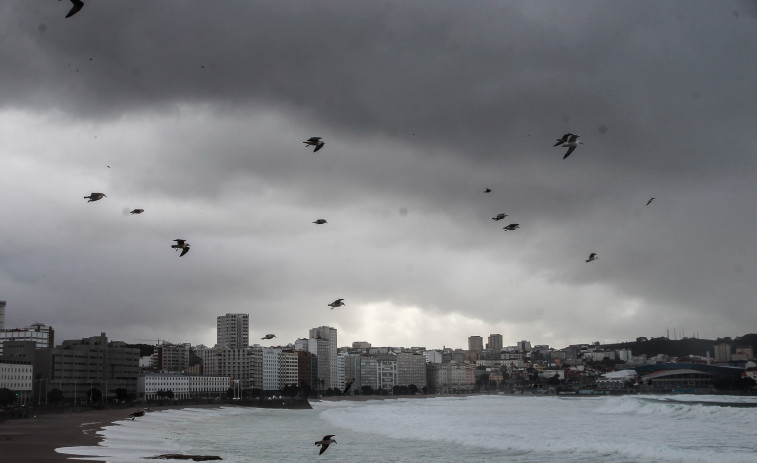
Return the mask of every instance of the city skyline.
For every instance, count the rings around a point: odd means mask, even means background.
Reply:
[[[131,344],[164,345],[177,345],[188,344],[192,346],[203,346],[209,349],[217,347],[235,350],[256,346],[267,348],[284,348],[296,346],[298,341],[318,340],[322,339],[330,341],[332,336],[336,338],[337,328],[324,326],[308,329],[308,337],[298,336],[290,341],[277,337],[270,340],[254,339],[250,340],[249,329],[249,314],[238,313],[232,314],[228,313],[216,316],[216,342],[207,344],[189,339],[170,339],[166,337],[154,339],[143,339],[133,342],[117,339],[112,340]],[[754,333],[727,334],[713,338],[700,338],[698,333],[688,336],[683,332],[679,335],[676,330],[667,330],[666,336],[636,336],[631,339],[610,341],[600,341],[596,339],[586,340],[564,345],[556,345],[520,338],[516,340],[505,340],[500,333],[490,333],[486,337],[476,334],[470,334],[462,345],[447,344],[430,346],[419,343],[400,344],[394,345],[373,343],[369,340],[361,339],[353,339],[341,345],[337,343],[330,346],[331,351],[329,355],[331,363],[335,363],[336,349],[353,348],[357,344],[366,344],[374,347],[409,348],[422,347],[429,350],[452,349],[475,351],[504,349],[510,347],[516,347],[520,350],[528,350],[533,346],[548,346],[554,349],[560,349],[573,345],[591,345],[597,343],[603,345],[635,342],[640,338],[666,338],[672,340],[697,339],[708,339],[714,341],[724,338],[734,339]],[[47,345],[47,333],[53,331],[55,327],[36,322],[28,325],[8,327],[8,336],[0,336],[4,339],[33,339],[29,336],[36,335],[36,339]],[[77,340],[88,335],[82,333],[70,339]],[[59,346],[60,342],[54,343],[50,339],[50,347]],[[311,348],[306,345],[300,349],[307,350]],[[0,338],[0,353],[2,348]],[[318,349],[313,345],[313,351]]]
[[[552,345],[664,336],[667,329],[711,339],[757,330],[757,249],[752,244],[757,217],[751,209],[757,194],[754,129],[757,117],[754,56],[757,51],[757,8],[749,1],[705,2],[485,2],[474,7],[456,2],[295,4],[231,0],[214,6],[212,14],[173,0],[93,3],[66,20],[58,3],[10,2],[0,3],[0,23],[10,38],[0,45],[8,70],[0,76],[4,97],[0,102],[0,194],[4,198],[0,250],[0,299],[7,301],[6,328],[41,322],[54,327],[59,340],[104,332],[126,342],[165,337],[213,345],[217,314],[250,313],[250,339],[269,333],[291,340],[313,326],[334,326],[342,339],[367,340],[379,345],[465,346],[468,336],[495,334]],[[579,135],[582,143],[568,158],[555,141],[568,133]],[[180,258],[175,240],[186,240],[192,249]],[[304,143],[313,136],[326,143],[316,152]]]

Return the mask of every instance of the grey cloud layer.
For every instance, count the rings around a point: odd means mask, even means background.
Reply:
[[[158,331],[173,316],[187,333],[225,311],[248,311],[286,330],[286,310],[296,310],[308,326],[288,333],[301,336],[306,328],[326,323],[316,309],[337,297],[369,303],[385,300],[420,307],[430,314],[464,313],[475,318],[514,323],[536,336],[572,309],[590,332],[621,329],[596,313],[639,301],[638,317],[625,323],[637,329],[659,329],[655,317],[692,326],[723,318],[726,331],[753,324],[755,253],[749,243],[754,228],[755,122],[755,20],[748,3],[573,3],[343,2],[224,2],[209,9],[201,2],[90,2],[77,16],[63,21],[59,2],[0,4],[3,40],[2,109],[25,122],[2,134],[7,158],[32,160],[32,166],[5,178],[6,214],[24,218],[5,230],[2,296],[45,319],[45,307],[57,304],[97,326],[107,326],[113,314],[128,314],[128,324]],[[586,142],[566,161],[552,140],[570,130]],[[191,239],[193,260],[159,254],[177,237]],[[109,198],[83,209],[79,197],[106,188]],[[311,135],[324,136],[327,148],[314,154],[300,143]],[[29,203],[17,191],[48,179]],[[144,206],[147,212],[140,218],[123,216],[124,209]],[[500,230],[509,219],[523,226],[516,233]],[[606,304],[586,294],[599,284]],[[330,219],[327,229],[309,225],[318,216]],[[600,253],[598,263],[582,262],[591,251]],[[511,215],[503,223],[490,221],[500,211]],[[155,329],[139,324],[153,316]]]

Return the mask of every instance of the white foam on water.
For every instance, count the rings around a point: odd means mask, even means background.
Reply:
[[[757,403],[757,399],[701,396],[625,396],[581,397],[475,396],[462,398],[405,399],[366,401],[313,402],[313,410],[287,410],[234,407],[213,409],[184,409],[149,413],[139,419],[121,421],[100,431],[104,438],[100,446],[57,449],[63,453],[97,456],[111,463],[144,463],[143,458],[168,453],[219,455],[227,463],[308,461],[319,458],[313,442],[326,434],[337,434],[337,443],[325,455],[330,463],[352,462],[375,463],[390,461],[420,463],[479,461],[587,463],[757,463],[757,445],[753,430],[757,424],[757,410],[727,405]]]
[[[505,456],[529,454],[558,461],[588,461],[703,462],[724,461],[733,462],[757,462],[757,444],[743,433],[757,423],[756,410],[677,403],[655,403],[646,398],[631,396],[580,398],[489,396],[460,399],[400,400],[377,404],[366,402],[351,408],[329,408],[321,411],[321,417],[334,425],[393,438],[446,442],[464,446],[476,446],[501,450]]]
[[[89,456],[88,460],[100,460],[105,459],[110,463],[131,463],[147,457],[170,453],[193,453],[186,442],[194,434],[203,429],[197,429],[198,422],[204,428],[208,422],[240,414],[250,413],[254,409],[229,407],[231,408],[191,408],[150,412],[134,420],[128,419],[117,421],[96,433],[104,438],[98,446],[65,447],[56,449],[58,453]],[[198,453],[205,453],[201,448]]]

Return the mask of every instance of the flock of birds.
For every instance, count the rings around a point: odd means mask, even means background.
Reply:
[[[334,434],[324,436],[321,440],[315,442],[315,446],[320,446],[320,450],[319,455],[324,453],[331,443],[336,444],[336,440],[333,440]],[[179,257],[186,255],[190,249],[190,244],[184,239],[175,239],[175,244],[171,245],[172,249],[181,250]],[[314,147],[313,153],[323,148],[325,144],[321,137],[312,137],[303,142],[307,147],[312,146]],[[65,17],[69,18],[77,13],[83,8],[84,4],[83,0],[70,0],[73,6]],[[84,199],[88,199],[87,203],[98,201],[106,197],[106,194],[99,192],[92,192],[89,196],[85,196]],[[133,411],[128,417],[132,420],[138,417],[144,416],[148,408]],[[338,299],[327,305],[332,309],[339,307],[344,306],[344,299]],[[143,213],[145,209],[137,208],[130,211],[131,215],[138,215]],[[344,394],[348,391],[355,379],[347,380]],[[266,334],[261,340],[269,340],[275,338],[276,334]],[[318,225],[327,224],[326,219],[317,219],[313,223]]]
[[[190,250],[190,245],[186,239],[175,239],[176,244],[171,245],[171,248],[176,249],[177,251],[181,250],[179,257],[186,255]],[[321,137],[311,137],[303,142],[306,146],[315,146],[313,153],[319,151],[325,144]],[[98,201],[108,196],[100,192],[93,192],[88,196],[84,196],[84,199],[88,199],[87,203]],[[84,4],[79,0],[71,0],[75,5],[66,17],[67,18],[79,11]],[[332,308],[343,306],[343,299],[340,299],[328,305]],[[145,209],[136,208],[130,211],[131,215],[138,215],[143,213]],[[318,225],[328,224],[327,220],[321,218],[311,222]]]
[[[556,143],[552,147],[567,147],[568,149],[562,158],[565,159],[572,154],[579,145],[584,143],[578,139],[579,135],[571,133],[566,133],[560,138],[556,139]],[[519,229],[520,225],[517,223],[512,223],[502,228],[506,231],[513,231]],[[594,252],[591,252],[588,259],[584,261],[588,263],[597,260],[598,260],[598,253]],[[492,220],[497,221],[505,219],[509,215],[505,213],[498,213]],[[491,193],[493,190],[487,187],[482,191],[486,194]],[[655,200],[654,196],[647,201],[646,206],[650,205]]]
[[[577,134],[567,133],[557,139],[553,147],[559,147],[568,148],[563,157],[564,160],[571,155],[582,142]],[[170,247],[180,252],[179,257],[186,255],[190,249],[190,244],[184,239],[174,239],[175,243]],[[315,446],[320,446],[319,455],[324,453],[331,443],[336,444],[333,433],[325,436],[320,440],[315,442]],[[306,147],[314,147],[313,153],[320,150],[326,145],[321,137],[311,137],[303,142]],[[72,6],[65,18],[69,18],[77,13],[83,8],[84,4],[83,0],[71,0]],[[95,192],[83,198],[88,199],[88,203],[98,201],[108,196],[103,193]],[[145,414],[150,409],[136,410],[128,416],[133,420]],[[344,306],[344,299],[340,298],[327,305],[332,309]],[[520,228],[519,223],[512,223],[502,228],[506,231],[513,231]],[[598,253],[591,252],[585,262],[589,263],[598,260]],[[355,380],[353,377],[345,382],[344,394],[349,390]],[[498,222],[509,216],[505,213],[499,213],[491,219]],[[321,218],[311,222],[317,225],[328,224],[327,220]],[[144,209],[138,208],[130,211],[130,215],[138,215],[143,213]],[[276,334],[266,334],[261,340],[269,340],[275,338]],[[651,197],[645,205],[650,205],[656,198]],[[483,193],[492,193],[492,188],[485,188]]]

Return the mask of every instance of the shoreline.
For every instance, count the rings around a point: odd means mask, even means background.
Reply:
[[[104,463],[108,460],[89,455],[85,456],[57,452],[56,449],[67,447],[97,447],[104,438],[96,433],[106,427],[127,419],[130,413],[141,408],[138,404],[130,408],[90,409],[81,411],[71,410],[58,413],[46,413],[30,418],[12,418],[0,422],[0,449],[4,461],[16,463],[59,463],[69,461],[95,461]],[[473,394],[393,395],[376,395],[338,396],[315,398],[309,398],[311,402],[360,402],[405,399],[460,398],[475,396],[503,396],[499,394]],[[150,411],[177,410],[189,408],[214,409],[224,407],[235,407],[243,404],[226,403],[178,404],[150,406]],[[571,398],[576,397],[587,397],[587,395],[552,395],[551,397]],[[506,394],[504,396],[543,397],[543,395],[514,395]]]
[[[128,415],[140,406],[124,408],[97,410],[75,411],[60,413],[41,414],[37,417],[9,419],[0,423],[0,446],[2,450],[3,460],[15,463],[57,463],[69,461],[92,461],[107,462],[92,456],[81,456],[57,452],[56,449],[65,447],[98,446],[103,437],[96,433],[118,421],[127,419]],[[150,407],[151,411],[174,410],[189,408],[219,408],[227,404],[192,404],[180,405],[173,405]]]

